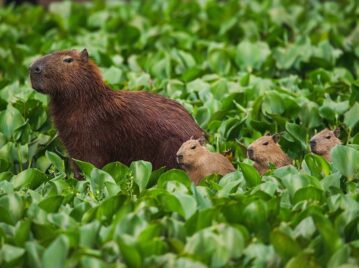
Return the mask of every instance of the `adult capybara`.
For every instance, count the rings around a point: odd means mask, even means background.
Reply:
[[[176,153],[182,143],[192,137],[201,137],[204,133],[188,112],[178,102],[159,95],[141,91],[113,91],[104,83],[98,67],[89,58],[88,53],[86,49],[82,51],[71,50],[52,53],[41,58],[32,64],[29,70],[32,86],[36,90],[50,96],[50,110],[61,139],[71,157],[93,163],[96,167],[101,167],[109,162],[118,161],[128,165],[135,160],[146,160],[152,162],[154,168],[165,166],[169,168],[177,167],[176,158]]]
[[[312,137],[310,141],[310,143],[311,151],[316,154],[323,156],[327,161],[331,161],[331,154],[330,156],[331,149],[335,147],[336,145],[341,144],[341,142],[338,138],[340,134],[340,130],[341,129],[337,128],[333,131],[326,128]]]
[[[177,161],[180,165],[186,172],[192,181],[198,184],[203,178],[212,174],[217,174],[224,175],[231,172],[235,171],[235,169],[229,160],[224,156],[222,154],[210,152],[203,146],[204,138],[196,139],[192,139],[191,139],[183,143],[176,155]]]
[[[286,166],[291,164],[291,160],[282,150],[278,144],[279,139],[280,135],[276,134],[272,135],[268,134],[256,140],[247,148],[247,152],[248,158],[254,161],[254,166],[262,176],[268,170],[270,162],[277,167],[281,167]]]

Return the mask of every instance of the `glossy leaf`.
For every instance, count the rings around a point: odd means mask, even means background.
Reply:
[[[11,181],[15,189],[20,188],[26,188],[35,189],[43,183],[47,181],[49,179],[48,178],[44,173],[37,169],[28,169],[14,176]]]
[[[331,154],[332,156],[333,161],[333,165],[342,175],[346,176],[350,180],[354,178],[359,178],[359,151],[349,147],[341,145],[338,145],[333,149]]]

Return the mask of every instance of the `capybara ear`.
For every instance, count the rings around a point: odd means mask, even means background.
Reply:
[[[266,136],[272,136],[270,132],[269,132],[264,135]]]
[[[275,133],[277,134],[273,134],[272,137],[273,141],[276,143],[278,143],[279,139],[280,139],[281,135],[280,133]]]
[[[206,142],[206,140],[204,136],[201,136],[198,140],[201,145],[203,146]]]
[[[82,61],[87,62],[88,60],[88,56],[89,58],[88,52],[86,48],[85,48],[81,51],[80,56]]]
[[[340,135],[340,131],[341,133],[340,128],[341,127],[337,127],[333,132],[336,137],[338,138]]]

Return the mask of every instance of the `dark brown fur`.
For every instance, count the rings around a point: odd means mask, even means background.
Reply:
[[[280,167],[286,166],[291,164],[291,160],[282,150],[278,144],[279,136],[277,135],[266,135],[256,140],[248,147],[247,152],[248,158],[254,161],[254,166],[259,172],[262,176],[268,169],[270,163],[274,164],[277,168]]]
[[[164,166],[168,168],[177,167],[175,155],[181,144],[192,136],[199,137],[203,135],[203,131],[195,122],[189,113],[177,102],[156,94],[146,92],[114,91],[105,85],[98,68],[89,58],[86,50],[80,52],[73,50],[50,54],[39,59],[30,68],[30,75],[33,88],[43,93],[50,95],[50,103],[51,113],[60,136],[71,157],[93,163],[96,167],[101,167],[109,162],[118,161],[128,165],[135,160],[146,160],[152,162],[155,169]],[[69,63],[63,61],[70,58],[74,60]]]
[[[212,174],[217,174],[224,175],[231,172],[235,172],[235,169],[230,161],[224,156],[222,154],[210,152],[205,148],[200,140],[190,139],[182,144],[177,153],[177,161],[186,172],[190,178],[195,184],[199,184],[203,178]]]

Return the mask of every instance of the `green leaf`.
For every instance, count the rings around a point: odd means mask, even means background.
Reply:
[[[140,255],[138,251],[134,246],[127,243],[123,240],[121,239],[118,241],[121,252],[122,255],[126,263],[129,267],[139,268],[142,267],[142,260]]]
[[[292,238],[291,237],[280,230],[278,229],[274,229],[276,230],[273,230],[270,236],[270,239],[271,243],[276,251],[282,258],[287,259],[297,255],[297,254],[301,252],[301,249],[297,242]]]
[[[8,105],[7,109],[4,111],[0,112],[0,132],[2,132],[8,139],[11,138],[14,134],[16,129],[22,126],[25,122],[25,121],[20,112],[12,106]]]
[[[146,196],[156,199],[162,210],[166,212],[175,212],[184,217],[185,217],[185,213],[180,202],[175,196],[171,194],[167,191],[163,189],[159,189],[153,188],[155,189],[151,189],[146,192]]]
[[[279,178],[282,183],[288,191],[291,197],[294,198],[296,192],[301,189],[308,186],[312,186],[321,190],[321,185],[318,179],[315,177],[303,174],[300,174],[295,168],[291,166],[286,166],[288,167],[283,167],[278,169],[274,171],[273,175]]]
[[[191,182],[186,173],[182,170],[177,170],[173,169],[165,172],[162,174],[160,176],[157,183],[157,187],[165,189],[167,183],[171,181],[175,181],[180,183],[184,185],[188,188],[191,186]]]
[[[48,178],[46,174],[39,170],[34,168],[30,168],[14,176],[11,180],[12,183],[15,189],[22,188],[26,188],[35,189],[48,180]]]
[[[17,246],[24,246],[25,242],[30,238],[30,230],[31,222],[28,220],[22,220],[16,223],[15,231],[14,240]]]
[[[65,172],[65,165],[63,159],[62,159],[56,154],[52,152],[48,151],[46,151],[46,156],[56,168],[58,170],[61,172]]]
[[[31,267],[39,268],[43,267],[42,264],[41,257],[43,253],[44,250],[42,246],[41,246],[35,241],[30,241],[25,244],[26,253],[26,258],[27,264]]]
[[[347,263],[350,255],[350,249],[348,245],[344,245],[343,247],[338,249],[332,256],[328,262],[327,266],[328,268],[343,267],[340,265]]]
[[[135,183],[138,185],[140,192],[147,188],[146,187],[149,181],[149,179],[151,175],[152,168],[152,164],[149,162],[144,161],[140,160],[142,161],[136,161],[131,164],[130,169],[133,174]]]
[[[66,260],[69,250],[69,242],[68,238],[64,235],[60,235],[52,242],[44,252],[42,259],[42,264],[44,268],[60,268],[65,267],[65,264]]]
[[[83,225],[79,228],[79,233],[80,237],[79,244],[81,247],[86,247],[91,248],[95,246],[96,241],[98,234],[98,232],[100,227],[100,223],[97,221],[93,221],[93,222]]]
[[[119,162],[112,162],[114,163],[110,163],[104,166],[102,169],[112,176],[112,177],[117,183],[121,181],[122,180],[124,180],[129,168],[125,165]]]
[[[354,179],[355,178],[359,179],[359,151],[356,150],[347,146],[341,145],[337,145],[331,152],[332,159],[334,168],[338,170],[341,174],[345,176],[350,180]]]
[[[191,188],[192,191],[198,207],[198,209],[205,209],[211,207],[212,205],[211,199],[208,191],[204,188],[194,186],[194,183]]]
[[[122,79],[122,70],[116,67],[112,66],[109,68],[104,70],[103,74],[104,78],[105,81],[112,85],[120,83]]]
[[[89,27],[94,28],[99,28],[104,25],[105,25],[106,21],[107,21],[110,14],[109,12],[105,11],[99,11],[92,14],[88,17],[87,23]]]
[[[242,213],[243,213],[244,220],[247,225],[255,228],[256,229],[260,229],[262,225],[263,226],[266,221],[268,217],[268,208],[265,202],[261,200],[257,200],[248,204],[244,209]]]
[[[359,121],[359,104],[357,101],[350,109],[350,110],[345,113],[344,118],[344,123],[351,129],[355,127]]]
[[[307,154],[304,159],[306,164],[310,171],[312,176],[319,178],[323,176],[324,175],[325,176],[329,175],[331,170],[330,166],[323,157],[317,155],[311,154]]]
[[[90,177],[91,175],[92,170],[96,168],[93,164],[79,160],[74,160],[77,165],[81,170],[84,174],[85,176]]]
[[[244,240],[243,236],[240,231],[230,226],[226,226],[225,224],[220,224],[202,230],[194,234],[192,237],[188,238],[184,251],[189,254],[209,264],[214,267],[220,267],[225,265],[232,258],[237,258],[241,256],[244,246]]]
[[[126,201],[127,197],[123,195],[118,195],[109,198],[103,201],[98,207],[96,211],[96,218],[101,221],[105,221],[109,222],[113,217],[115,213],[125,201]]]
[[[312,216],[313,219],[317,229],[321,235],[324,241],[326,247],[328,251],[324,254],[328,257],[330,256],[337,250],[343,246],[343,242],[341,238],[338,233],[337,233],[333,227],[331,222],[326,217],[321,214],[315,212]]]
[[[212,225],[214,220],[217,213],[213,208],[209,208],[201,211],[198,211],[187,220],[185,224],[187,232],[188,235],[192,235],[197,232]]]
[[[243,175],[245,179],[249,186],[254,187],[260,184],[261,180],[261,177],[256,169],[252,166],[242,162],[243,163],[239,163],[239,165],[243,173]]]
[[[14,263],[18,262],[22,257],[25,253],[25,249],[6,244],[4,244],[1,249],[2,257],[5,263],[14,265]]]
[[[293,199],[294,203],[298,203],[298,202],[306,200],[309,201],[318,201],[318,202],[322,201],[323,197],[323,191],[317,188],[312,186],[308,186],[300,189],[295,192]]]
[[[208,62],[211,69],[218,73],[223,74],[228,74],[230,71],[231,67],[231,63],[229,55],[224,51],[226,50],[219,49],[215,49],[210,52],[209,53]]]
[[[190,218],[195,212],[197,209],[197,204],[195,199],[191,196],[186,194],[180,193],[173,193],[173,194],[179,201],[181,205],[184,212],[184,215],[186,219]]]
[[[286,266],[284,267],[289,268],[300,268],[304,267],[313,268],[317,268],[321,267],[318,262],[316,262],[314,258],[310,255],[307,253],[302,253],[297,256],[289,260]]]
[[[267,43],[262,42],[258,42],[254,43],[247,41],[242,41],[238,46],[237,48],[236,57],[235,59],[238,66],[244,70],[259,69],[265,61],[270,54],[270,50],[267,44]]]
[[[0,221],[2,221],[9,224],[13,224],[20,220],[23,217],[25,206],[24,202],[22,198],[19,193],[10,193],[12,194],[7,194],[0,197]]]
[[[306,140],[307,132],[306,134],[306,129],[299,125],[293,123],[289,123],[287,122],[285,126],[287,131],[301,146],[304,151],[307,147]]]
[[[61,205],[63,201],[64,197],[59,195],[55,195],[44,199],[39,203],[39,207],[49,213],[53,213],[57,212]]]
[[[325,177],[321,182],[322,185],[325,191],[329,191],[332,187],[339,189],[340,189],[340,182],[341,174],[339,172],[335,172],[337,173],[334,173]]]
[[[86,176],[86,180],[90,181],[91,191],[99,198],[104,191],[106,185],[106,189],[109,189],[109,195],[113,195],[115,193],[111,192],[113,191],[117,192],[118,188],[113,179],[109,174],[102,170],[95,168],[94,167],[91,171],[90,176]],[[116,188],[110,187],[112,183]]]
[[[109,267],[103,260],[93,257],[82,257],[81,260],[81,267],[86,268],[104,268]]]

